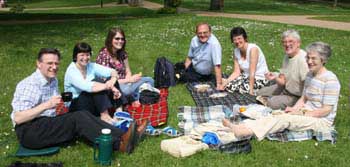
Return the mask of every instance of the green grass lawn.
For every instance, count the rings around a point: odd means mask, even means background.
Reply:
[[[350,6],[349,2],[346,4],[341,4],[334,10],[331,3],[327,3],[318,1],[317,2],[313,1],[281,0],[224,0],[224,7],[223,12],[233,13],[256,14],[281,14],[285,15],[304,14],[320,15],[335,14],[341,14],[350,13]],[[182,0],[181,7],[198,10],[208,10],[210,5],[210,0]],[[163,4],[163,0],[149,0],[158,3]]]
[[[60,153],[51,156],[43,157],[18,158],[13,157],[18,145],[10,119],[11,103],[16,84],[35,70],[35,60],[38,50],[43,47],[54,47],[59,49],[63,55],[58,76],[61,91],[63,91],[63,81],[64,73],[71,60],[72,51],[74,44],[80,41],[87,42],[93,46],[93,55],[92,60],[94,60],[98,51],[103,45],[108,29],[114,26],[122,27],[125,31],[128,42],[126,48],[128,52],[132,71],[136,73],[142,71],[145,76],[153,76],[153,69],[156,58],[162,55],[167,56],[172,62],[183,61],[187,53],[190,41],[194,34],[194,28],[196,23],[204,21],[209,22],[212,26],[213,31],[221,43],[223,50],[223,69],[224,73],[231,73],[232,63],[231,57],[232,47],[229,37],[229,32],[233,26],[243,26],[248,32],[249,41],[256,43],[261,47],[266,56],[270,71],[275,71],[280,67],[283,56],[283,52],[280,42],[280,33],[288,29],[295,29],[300,31],[303,43],[303,49],[309,42],[322,41],[329,43],[333,49],[333,55],[326,67],[337,74],[342,86],[336,121],[336,128],[338,132],[338,139],[337,144],[333,145],[328,142],[318,142],[314,140],[286,143],[269,141],[265,140],[260,142],[252,140],[252,152],[248,154],[233,155],[220,153],[216,151],[203,151],[187,158],[175,158],[160,150],[160,142],[167,136],[155,137],[149,137],[139,145],[133,154],[129,155],[118,153],[114,154],[113,166],[117,166],[118,162],[122,166],[259,166],[348,166],[350,151],[349,137],[350,125],[350,118],[348,104],[349,91],[348,87],[350,70],[350,43],[350,32],[302,26],[224,18],[198,17],[191,15],[178,15],[147,18],[97,20],[87,20],[59,23],[0,26],[0,61],[0,89],[0,166],[6,166],[15,161],[30,162],[63,162],[65,166],[94,166],[93,157],[93,149],[81,140],[74,142],[69,146],[61,149]],[[187,105],[195,105],[185,86],[180,84],[170,89],[169,102],[169,114],[168,125],[177,127],[177,120],[176,115],[178,106]]]
[[[37,20],[72,19],[94,18],[127,17],[144,17],[155,16],[155,11],[150,10],[143,8],[132,7],[124,6],[119,6],[117,7],[92,8],[70,9],[66,9],[44,10],[34,10],[23,12],[25,13],[17,14],[10,13],[8,12],[0,13],[0,20],[4,20],[8,21],[13,20]]]
[[[82,6],[95,5],[100,5],[101,1],[102,0],[9,0],[8,3],[9,6],[15,5],[18,2],[22,3],[26,8],[42,8],[61,7]],[[118,2],[115,0],[103,0],[103,3]]]
[[[336,15],[334,16],[324,16],[312,17],[312,19],[324,20],[328,20],[341,22],[345,22],[349,23],[350,21],[350,15]]]

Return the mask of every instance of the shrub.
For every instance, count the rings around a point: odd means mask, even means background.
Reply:
[[[176,8],[180,6],[182,1],[183,0],[164,0],[165,7]]]
[[[22,4],[18,3],[17,4],[13,6],[10,8],[10,12],[15,13],[23,13],[23,12],[25,8],[26,7]]]
[[[158,10],[157,13],[160,14],[176,14],[177,13],[177,9],[175,8],[162,8]]]

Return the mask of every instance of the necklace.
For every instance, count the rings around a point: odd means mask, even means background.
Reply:
[[[84,68],[80,66],[77,64],[76,65],[78,69],[81,73],[84,79],[86,78],[86,68]]]

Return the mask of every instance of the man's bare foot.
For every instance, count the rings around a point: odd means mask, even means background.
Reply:
[[[222,123],[225,127],[229,127],[236,137],[239,138],[245,137],[253,135],[253,133],[250,129],[245,126],[246,125],[240,124],[236,125],[231,123],[228,119],[223,119]]]
[[[132,102],[132,106],[135,107],[140,107],[141,106],[141,102],[140,104],[139,100],[135,100],[137,101]]]
[[[100,118],[101,120],[106,122],[107,123],[112,125],[114,121],[112,117],[109,115],[108,111],[104,111],[106,112],[102,112],[100,115]]]
[[[222,124],[226,127],[232,128],[231,127],[233,124],[229,121],[231,120],[226,119],[223,119]]]

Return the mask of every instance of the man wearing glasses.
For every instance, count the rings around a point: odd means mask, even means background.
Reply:
[[[37,67],[36,71],[22,81],[18,83],[12,103],[13,110],[11,114],[11,118],[18,138],[22,146],[33,149],[38,149],[58,145],[72,140],[76,137],[82,137],[92,144],[94,143],[96,138],[100,135],[102,129],[105,128],[111,129],[112,141],[114,150],[130,153],[134,147],[137,135],[135,135],[136,131],[131,131],[131,126],[127,132],[125,132],[99,119],[87,111],[79,111],[69,112],[62,115],[57,115],[57,107],[62,103],[58,88],[58,81],[56,77],[58,72],[60,61],[60,54],[58,50],[50,48],[44,48],[40,50],[36,63]]]
[[[199,23],[196,27],[196,36],[192,38],[188,54],[188,56],[185,61],[185,68],[184,81],[189,82],[208,81],[213,79],[212,72],[214,68],[215,73],[216,83],[216,88],[219,90],[223,90],[224,88],[222,84],[222,76],[221,67],[222,51],[221,46],[218,40],[215,35],[211,33],[211,26],[207,23]]]
[[[279,76],[277,76],[270,72],[265,74],[266,79],[273,80],[277,83],[274,85],[260,89],[257,93],[259,95],[256,99],[273,109],[284,109],[288,106],[293,106],[297,101],[300,97],[302,93],[305,79],[308,72],[308,66],[306,62],[306,52],[300,48],[301,42],[300,36],[298,32],[294,30],[288,30],[282,33],[282,43],[285,53],[284,59],[282,65]]]

